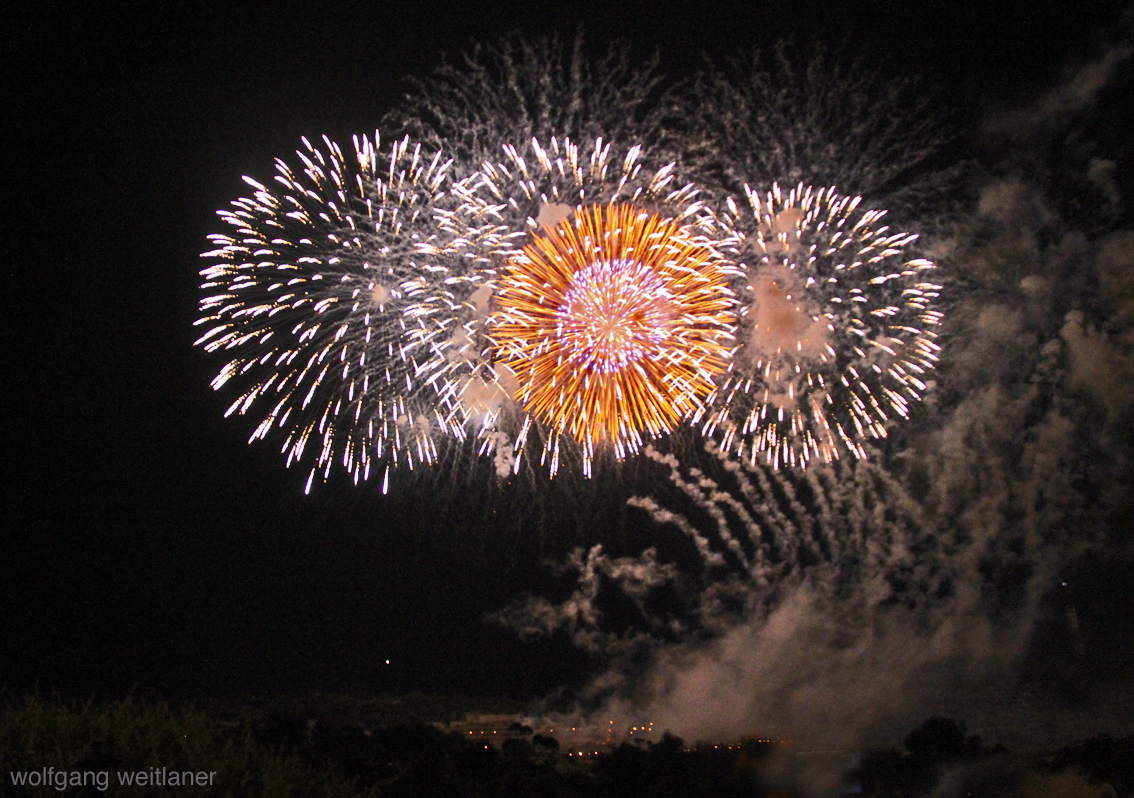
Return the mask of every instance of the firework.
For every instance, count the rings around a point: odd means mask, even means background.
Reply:
[[[656,130],[653,121],[657,85],[660,81],[657,56],[639,65],[633,63],[631,47],[624,42],[614,43],[599,57],[588,56],[581,34],[568,44],[555,35],[530,41],[515,33],[494,44],[477,44],[457,64],[443,63],[426,80],[411,80],[414,89],[401,106],[392,110],[383,121],[384,127],[395,128],[433,148],[447,152],[463,175],[500,158],[501,145],[521,145],[535,138],[546,142],[554,136],[582,142],[601,137],[625,147],[644,140]]]
[[[907,418],[911,404],[922,397],[939,348],[933,341],[940,314],[930,307],[941,287],[927,280],[934,263],[909,255],[917,235],[892,231],[881,223],[885,211],[862,210],[859,198],[841,196],[832,188],[799,187],[784,193],[777,185],[763,196],[745,187],[753,216],[740,224],[747,229],[744,254],[751,260],[738,292],[740,303],[737,348],[712,410],[706,416],[705,432],[721,434],[723,447],[740,458],[762,456],[772,465],[805,465],[814,458],[828,463],[844,452],[865,458],[864,442],[887,436],[887,424],[895,417]]]
[[[257,411],[264,414],[250,439],[263,439],[275,428],[282,436],[288,465],[315,451],[306,488],[320,470],[325,478],[336,462],[358,481],[384,463],[384,490],[391,462],[412,465],[437,459],[438,436],[462,432],[449,424],[432,386],[421,377],[421,363],[429,359],[448,301],[443,286],[447,270],[440,259],[420,254],[432,233],[432,207],[445,196],[448,166],[439,154],[428,158],[404,139],[381,155],[377,137],[356,139],[350,159],[325,136],[323,150],[304,139],[299,174],[279,159],[274,189],[245,177],[256,192],[218,213],[236,232],[209,236],[215,248],[203,255],[213,262],[201,272],[205,292],[198,324],[208,328],[196,343],[210,352],[223,352],[229,359],[212,382],[214,389],[237,382],[239,394],[227,413]]]
[[[255,192],[221,215],[237,232],[214,236],[199,323],[208,327],[198,343],[229,358],[212,385],[238,391],[229,412],[262,414],[252,439],[280,434],[289,464],[307,457],[311,480],[339,465],[358,481],[396,466],[435,462],[448,441],[474,440],[502,477],[518,471],[523,453],[557,471],[562,454],[578,460],[587,474],[600,450],[621,458],[691,419],[739,455],[766,452],[774,464],[830,460],[846,449],[857,455],[920,395],[933,360],[934,287],[916,276],[929,262],[901,258],[913,236],[890,235],[874,215],[828,190],[749,195],[755,218],[713,213],[699,183],[707,179],[715,207],[744,180],[813,172],[821,153],[842,152],[829,136],[866,112],[858,98],[846,119],[807,91],[802,128],[786,125],[786,100],[772,86],[818,86],[828,64],[818,55],[803,80],[784,67],[776,81],[754,70],[750,83],[709,70],[696,92],[655,97],[656,63],[633,69],[621,44],[596,62],[550,38],[533,44],[509,37],[495,47],[477,47],[461,69],[444,66],[386,120],[425,139],[428,152],[456,153],[455,163],[400,142],[385,154],[364,138],[348,158],[328,139],[320,149],[305,142],[298,173],[282,162],[272,189],[250,180]],[[881,150],[856,139],[855,169],[836,158],[823,166],[874,188],[892,183],[925,153],[908,151],[909,161],[892,158],[909,137],[855,124]],[[698,130],[731,129],[703,147],[687,126],[663,124],[667,114],[687,112]],[[843,74],[840,91],[857,98],[874,85],[857,67]],[[743,116],[754,96],[785,118],[779,124]],[[629,142],[660,142],[666,166]],[[774,129],[800,145],[786,149],[765,135]],[[699,182],[679,181],[677,164]]]
[[[776,181],[781,185],[835,185],[898,213],[916,212],[921,226],[958,209],[961,168],[950,160],[944,167],[939,157],[954,135],[940,97],[913,77],[889,78],[867,59],[849,57],[818,45],[809,51],[782,41],[769,52],[730,59],[721,67],[710,66],[669,97],[669,108],[658,128],[656,151],[677,162],[679,175],[696,180],[711,197],[741,196],[744,185],[767,187]]]
[[[477,267],[452,282],[454,293],[467,295],[466,310],[439,348],[438,371],[433,377],[446,398],[486,442],[485,450],[506,441],[520,457],[530,431],[545,442],[542,458],[556,472],[562,443],[578,447],[587,472],[599,443],[605,441],[618,458],[638,448],[644,434],[662,434],[706,396],[704,376],[718,369],[716,349],[729,327],[723,283],[730,272],[722,254],[734,241],[733,233],[699,202],[694,186],[673,186],[672,168],[645,169],[637,146],[618,159],[601,139],[586,147],[553,138],[546,147],[534,140],[522,150],[505,145],[503,161],[484,164],[479,173],[452,189],[462,200],[456,209],[438,211],[446,247]],[[610,324],[617,337],[629,334],[621,356],[639,358],[615,371],[616,354],[597,355],[594,348],[567,346],[564,335],[578,335],[583,318],[610,311],[628,314],[629,327]],[[576,392],[559,381],[549,358],[568,357],[562,376],[576,375],[586,387]],[[664,353],[668,359],[650,364],[639,382],[629,372],[644,369],[641,352]],[[646,318],[663,326],[652,333],[643,333]],[[592,384],[602,368],[607,390]],[[542,297],[547,312],[531,314]],[[552,274],[558,275],[555,286],[542,284]],[[673,351],[679,343],[690,348],[684,355]],[[616,288],[626,290],[624,297],[610,295]],[[645,247],[631,257],[627,247]],[[619,391],[645,391],[619,397]]]
[[[589,462],[597,445],[610,444],[618,458],[641,447],[643,433],[660,437],[702,406],[701,402],[713,389],[713,377],[724,370],[724,357],[731,340],[731,300],[725,287],[726,277],[714,250],[685,236],[679,225],[630,204],[585,207],[537,237],[504,268],[490,332],[502,364],[516,375],[523,407],[559,435],[567,434],[580,443]]]

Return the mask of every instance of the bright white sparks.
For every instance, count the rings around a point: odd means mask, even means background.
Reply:
[[[865,458],[864,441],[885,437],[891,420],[908,416],[911,404],[923,398],[940,350],[933,338],[942,315],[930,307],[941,287],[929,281],[933,263],[910,254],[916,235],[893,231],[881,223],[885,212],[860,209],[860,198],[840,196],[832,187],[815,189],[801,185],[785,193],[777,184],[764,195],[745,187],[749,208],[737,223],[746,234],[742,250],[746,274],[737,291],[740,300],[738,344],[712,410],[705,415],[704,430],[721,437],[723,447],[741,459],[762,459],[774,467],[837,459],[843,452]]]
[[[383,460],[409,465],[436,460],[438,437],[453,432],[431,386],[419,376],[440,332],[438,312],[451,303],[444,287],[445,268],[422,251],[429,249],[434,205],[446,196],[449,166],[437,155],[427,158],[404,139],[382,154],[376,137],[356,139],[349,158],[325,136],[319,149],[303,138],[299,171],[280,160],[272,188],[245,177],[254,192],[218,214],[234,231],[209,236],[215,248],[203,254],[212,263],[201,272],[205,292],[197,324],[206,328],[196,344],[229,358],[212,384],[216,390],[235,382],[238,395],[227,412],[244,414],[258,408],[262,415],[251,439],[281,435],[288,464],[309,457],[308,490],[316,474],[326,477],[334,466],[347,470],[356,482],[369,476]]]
[[[396,467],[436,462],[444,442],[474,436],[502,478],[516,472],[530,437],[541,442],[540,460],[554,474],[567,451],[589,472],[600,448],[620,459],[691,420],[738,457],[792,466],[867,454],[863,444],[886,433],[929,388],[938,350],[933,330],[941,315],[931,307],[941,287],[927,280],[935,264],[912,255],[916,235],[889,230],[877,212],[830,188],[756,191],[747,188],[744,214],[730,198],[728,214],[714,215],[691,185],[675,186],[671,167],[644,169],[637,146],[618,158],[601,138],[584,148],[566,139],[504,148],[504,157],[456,181],[440,155],[425,156],[403,139],[382,154],[376,137],[356,139],[350,158],[325,136],[320,148],[303,139],[298,171],[280,160],[272,187],[244,178],[254,191],[218,214],[233,230],[210,236],[197,345],[228,358],[211,385],[236,392],[227,414],[260,414],[251,439],[279,436],[288,462],[306,461],[309,485],[341,467],[357,482]],[[647,217],[682,242],[654,264],[646,239],[583,257],[607,238],[619,241]],[[612,218],[577,240],[562,237],[601,209]],[[706,300],[688,286],[717,285]],[[548,265],[531,269],[534,253],[545,252]]]

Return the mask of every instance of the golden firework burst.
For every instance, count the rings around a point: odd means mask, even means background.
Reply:
[[[618,458],[638,449],[645,435],[661,436],[704,405],[714,388],[714,378],[724,370],[732,336],[732,301],[722,260],[709,241],[694,235],[679,223],[629,204],[581,206],[571,217],[545,229],[519,254],[509,260],[501,276],[497,302],[490,327],[497,359],[517,375],[517,398],[533,417],[581,444],[588,465],[597,447],[610,445]]]

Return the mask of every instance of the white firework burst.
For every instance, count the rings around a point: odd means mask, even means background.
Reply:
[[[885,211],[862,209],[861,198],[839,195],[833,187],[815,189],[801,184],[786,193],[777,185],[764,195],[745,187],[751,213],[742,217],[730,199],[729,205],[744,233],[745,277],[736,290],[740,301],[737,344],[730,369],[703,421],[706,433],[719,435],[724,448],[743,460],[763,459],[774,467],[837,459],[843,452],[865,458],[864,442],[887,436],[887,425],[896,417],[905,418],[928,388],[939,349],[933,338],[942,315],[931,307],[941,288],[929,279],[935,264],[912,253],[916,234],[894,231],[882,223]]]
[[[255,192],[218,213],[234,232],[209,236],[215,248],[202,255],[212,262],[201,273],[205,292],[197,324],[207,328],[196,343],[209,352],[222,352],[229,358],[212,383],[215,390],[236,382],[239,394],[227,413],[263,413],[250,439],[261,439],[277,429],[289,465],[315,450],[306,489],[319,471],[325,479],[336,463],[360,481],[382,466],[385,491],[391,464],[427,463],[436,460],[441,437],[463,432],[450,424],[432,384],[422,374],[444,325],[439,319],[452,304],[444,288],[448,270],[434,243],[433,208],[447,197],[449,166],[439,153],[429,156],[403,139],[382,153],[377,133],[373,139],[356,137],[349,158],[326,136],[320,149],[304,138],[298,173],[280,159],[272,188],[245,177]]]

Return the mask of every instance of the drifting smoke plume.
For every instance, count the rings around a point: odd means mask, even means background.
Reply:
[[[635,556],[615,556],[599,546],[577,550],[563,568],[577,574],[576,587],[564,601],[531,598],[498,617],[527,636],[565,630],[578,645],[604,658],[610,667],[584,691],[584,716],[623,721],[645,718],[688,739],[726,739],[754,733],[845,745],[908,728],[929,713],[980,714],[975,697],[1013,686],[1052,587],[1076,557],[1089,550],[1118,556],[1132,544],[1122,510],[1133,500],[1130,426],[1134,397],[1134,238],[1116,177],[1118,163],[1089,125],[1115,81],[1129,82],[1129,47],[1115,48],[1024,110],[1002,115],[985,127],[985,177],[968,218],[934,244],[951,307],[944,327],[941,383],[928,412],[868,461],[814,466],[804,473],[738,465],[710,446],[708,461],[687,465],[652,449],[649,456],[668,469],[679,498],[632,500],[660,526],[659,544]],[[1041,742],[1043,731],[1035,727],[1021,744]]]

